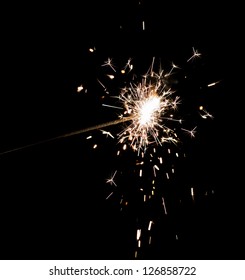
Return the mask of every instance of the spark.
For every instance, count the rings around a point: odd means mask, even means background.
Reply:
[[[160,170],[158,166],[156,165],[153,166],[154,177],[156,177],[156,170]]]
[[[151,239],[152,239],[150,235],[149,237],[149,246],[151,243]]]
[[[138,246],[140,249],[141,245],[141,240],[138,240]]]
[[[89,48],[89,52],[93,53],[96,49],[95,47],[93,48]]]
[[[77,91],[78,93],[82,91],[84,89],[83,85],[81,85],[77,87]]]
[[[195,127],[191,130],[186,130],[188,129],[180,128],[184,131],[188,133],[186,134],[188,134],[192,137],[195,137],[196,130],[197,126]]]
[[[113,64],[112,63],[112,59],[110,58],[108,58],[108,60],[104,62],[105,63],[100,66],[109,66],[115,73],[116,71]]]
[[[192,199],[194,202],[194,190],[192,186],[191,188],[191,193]]]
[[[139,176],[140,177],[142,177],[142,169],[140,169]]]
[[[105,89],[106,89],[106,88],[102,82],[98,79],[97,80],[101,86]]]
[[[201,115],[200,116],[205,119],[209,118],[213,119],[213,115],[212,115],[208,112],[201,106],[198,108],[203,112],[199,114]]]
[[[106,197],[106,201],[107,200],[112,196],[114,192],[112,192]]]
[[[148,231],[150,231],[153,223],[153,221],[150,221],[148,227]]]
[[[104,134],[107,136],[105,137],[110,136],[111,138],[115,138],[114,137],[110,132],[103,130],[101,130],[103,135]]]
[[[194,47],[192,48],[193,50],[193,55],[186,61],[188,62],[195,59],[196,58],[201,56],[201,52],[200,54],[197,49],[196,51]]]
[[[111,80],[115,78],[115,76],[113,75],[108,75],[110,74],[107,75]]]
[[[211,83],[207,85],[207,87],[211,87],[216,85],[216,84],[220,83],[220,81],[216,81],[216,82]]]
[[[112,177],[106,180],[106,183],[108,183],[112,185],[117,186],[114,180],[115,176],[116,176],[117,170],[116,170],[112,176]]]
[[[165,202],[164,197],[162,197],[162,206],[163,204],[165,214],[167,215],[167,212]]]
[[[129,72],[133,69],[133,65],[131,64],[132,58],[129,58],[124,68],[124,69],[121,70],[121,73],[125,74],[126,69],[129,68]]]
[[[122,108],[117,106],[105,104],[102,104],[102,106],[107,107],[118,109],[122,109]]]
[[[141,236],[141,229],[137,229],[136,239],[139,240]]]
[[[165,78],[166,77],[170,76],[173,72],[174,69],[180,69],[180,67],[176,65],[172,62],[172,67],[169,72],[165,74]]]

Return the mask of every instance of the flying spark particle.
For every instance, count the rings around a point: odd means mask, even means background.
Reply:
[[[105,104],[102,104],[102,106],[112,108],[118,109],[122,109],[122,108],[117,106]]]
[[[93,53],[96,49],[94,48],[89,48],[89,52]]]
[[[114,180],[115,176],[117,172],[117,169],[112,176],[111,178],[107,179],[106,183],[108,183],[112,185],[117,186]]]
[[[110,132],[103,130],[101,130],[103,135],[104,134],[105,134],[107,138],[109,136],[114,139],[114,137]]]
[[[194,201],[194,190],[192,186],[191,191],[192,200]]]
[[[98,79],[97,80],[101,86],[105,89],[106,89],[106,88],[102,82]]]
[[[142,169],[140,169],[139,176],[140,177],[142,177]]]
[[[219,81],[215,82],[214,82],[207,85],[207,87],[211,87],[216,85],[217,84],[221,82]]]
[[[116,71],[116,70],[113,65],[112,63],[112,59],[110,58],[108,58],[108,60],[104,62],[105,63],[100,66],[109,66],[115,73]]]
[[[138,241],[140,239],[141,235],[141,229],[137,229],[136,238]]]
[[[192,48],[193,50],[193,55],[186,61],[188,62],[195,59],[196,58],[201,56],[201,52],[200,54],[197,49],[196,51],[194,47]]]
[[[203,109],[201,109],[202,113],[200,113],[200,116],[205,119],[209,118],[213,119],[213,115],[212,115],[208,112],[205,110],[204,110],[202,106],[199,106]]]
[[[195,137],[196,130],[197,126],[195,127],[191,130],[189,130],[182,128],[180,128],[192,137]]]
[[[148,230],[151,230],[151,227],[153,223],[153,221],[150,221],[148,226]]]
[[[165,202],[164,197],[162,197],[162,203],[164,210],[165,215],[167,215],[167,212]]]
[[[108,75],[110,74],[107,75],[111,80],[115,78],[115,76],[113,75]]]
[[[84,85],[81,85],[77,87],[77,91],[78,93],[82,91],[84,89],[83,86]]]
[[[149,236],[149,243],[148,243],[150,246],[152,239],[152,238],[153,237]]]
[[[142,247],[141,246],[141,240],[138,240],[138,248]]]
[[[113,192],[112,192],[106,197],[106,201],[107,200],[112,196]]]

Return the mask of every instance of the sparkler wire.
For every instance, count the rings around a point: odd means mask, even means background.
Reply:
[[[24,146],[19,147],[9,150],[4,151],[0,153],[0,156],[14,152],[20,151],[26,149],[39,145],[55,141],[61,139],[70,137],[88,132],[115,125],[121,123],[126,122],[132,120],[132,117],[130,116],[128,117],[124,117],[120,119],[116,120],[113,120],[105,123],[99,124],[85,128],[68,133],[51,138],[39,141],[34,143],[28,144]]]

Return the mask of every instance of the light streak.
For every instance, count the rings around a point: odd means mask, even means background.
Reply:
[[[191,193],[192,199],[194,202],[194,190],[192,186],[191,188]]]
[[[114,192],[112,192],[106,197],[106,201],[107,200],[112,196]]]
[[[138,241],[140,239],[141,235],[141,229],[137,229],[136,238]]]
[[[162,204],[164,208],[164,212],[167,216],[167,212],[165,202],[164,197],[162,197]]]
[[[118,109],[122,109],[122,108],[117,106],[105,104],[102,104],[102,106],[112,108]]]
[[[207,87],[211,87],[216,85],[221,82],[219,81],[215,82],[214,82],[207,85]]]

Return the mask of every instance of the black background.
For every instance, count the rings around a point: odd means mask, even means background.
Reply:
[[[77,5],[60,4],[53,6],[46,4],[20,4],[3,8],[6,15],[2,25],[1,80],[1,128],[0,147],[2,152],[54,137],[111,119],[111,111],[101,107],[101,103],[92,90],[85,94],[77,94],[76,87],[82,83],[93,89],[96,78],[95,63],[88,49],[95,47],[98,61],[103,61],[110,57],[124,58],[133,57],[139,60],[137,66],[142,72],[153,56],[175,61],[190,54],[194,46],[203,53],[203,84],[220,80],[220,84],[210,90],[209,97],[214,120],[203,126],[194,145],[186,147],[191,153],[189,165],[182,172],[192,170],[187,176],[201,194],[195,205],[188,202],[180,212],[173,208],[172,214],[156,223],[153,248],[142,248],[140,258],[181,259],[233,259],[244,258],[243,171],[241,167],[243,163],[242,84],[242,27],[240,8],[235,5],[199,3],[194,4],[159,1],[136,1],[112,3],[101,1]],[[135,208],[120,213],[117,200],[104,200],[108,193],[106,180],[114,168],[114,142],[109,138],[105,141],[95,133],[94,141],[99,145],[98,151],[80,135],[0,155],[0,198],[1,223],[0,228],[0,259],[133,259],[136,246],[136,235],[137,225]],[[175,228],[179,228],[180,238],[175,242]],[[183,199],[188,200],[189,194],[184,193]],[[146,30],[141,30],[144,19]],[[206,201],[203,197],[206,190],[208,194]],[[181,180],[177,181],[181,187]]]

